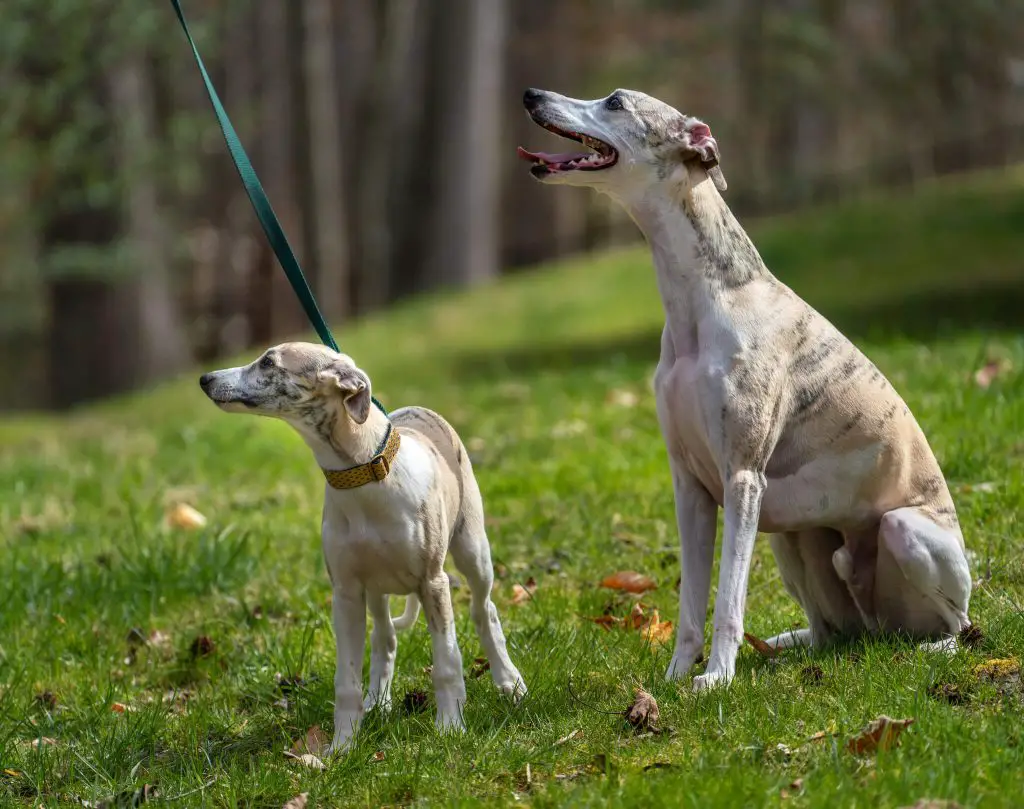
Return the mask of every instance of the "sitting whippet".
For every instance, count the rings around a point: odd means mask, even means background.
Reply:
[[[898,630],[942,648],[954,647],[957,634],[969,625],[967,612],[972,583],[956,512],[938,463],[911,412],[881,372],[829,322],[771,274],[720,194],[726,190],[716,141],[706,124],[642,93],[620,89],[604,99],[585,101],[531,88],[523,97],[528,114],[541,127],[591,148],[592,153],[549,154],[519,149],[539,181],[596,188],[623,205],[649,240],[666,317],[655,381],[657,412],[669,455],[681,548],[680,609],[675,649],[666,677],[681,679],[702,655],[719,506],[724,510],[724,534],[710,654],[706,672],[693,680],[694,691],[730,682],[742,637],[747,583],[756,532],[768,532],[784,585],[805,611],[810,628],[781,634],[767,641],[772,646],[822,645],[835,635]]]
[[[200,385],[209,398],[225,411],[275,417],[291,425],[307,443],[326,478],[322,528],[323,551],[333,590],[332,609],[337,653],[335,683],[334,734],[330,752],[345,750],[366,712],[375,705],[389,709],[397,641],[395,630],[412,626],[423,604],[433,648],[433,681],[437,706],[436,725],[441,730],[464,730],[461,712],[466,696],[461,656],[456,637],[448,578],[443,567],[449,548],[459,571],[466,577],[471,594],[471,614],[498,689],[517,698],[527,691],[521,675],[511,661],[492,595],[493,571],[480,491],[466,450],[452,427],[438,414],[420,407],[405,407],[387,416],[373,404],[370,379],[349,357],[319,345],[288,343],[271,348],[249,366],[231,368],[202,375]],[[361,698],[367,604],[374,622],[371,638],[370,682],[367,697]],[[393,621],[389,611],[388,594],[409,595],[404,614]]]

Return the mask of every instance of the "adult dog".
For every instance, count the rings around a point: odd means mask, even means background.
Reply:
[[[510,659],[492,595],[493,573],[481,495],[466,450],[452,427],[438,414],[420,407],[405,407],[387,416],[372,404],[370,378],[347,356],[320,345],[288,343],[271,348],[250,365],[203,374],[199,382],[206,395],[223,410],[280,418],[293,427],[307,443],[326,477],[322,530],[323,551],[333,590],[332,609],[337,651],[333,753],[347,748],[366,711],[376,705],[389,708],[397,640],[395,630],[413,625],[422,602],[433,646],[433,681],[437,706],[437,728],[463,730],[462,708],[466,698],[461,656],[455,633],[449,581],[443,567],[449,549],[471,592],[471,614],[498,689],[517,698],[527,691],[523,679]],[[361,698],[367,604],[374,621],[371,642],[370,684],[367,697]],[[389,611],[388,594],[409,595],[404,615],[393,622]]]
[[[655,381],[657,410],[670,461],[681,546],[680,610],[675,650],[666,676],[681,679],[702,655],[719,506],[724,510],[724,534],[710,654],[706,672],[693,680],[695,691],[731,681],[742,637],[747,581],[757,531],[768,532],[784,585],[805,611],[810,627],[770,638],[772,646],[822,645],[835,635],[896,630],[950,648],[967,625],[972,583],[956,512],[941,470],[917,421],[883,374],[829,322],[771,274],[720,194],[726,190],[717,143],[706,124],[642,93],[619,89],[606,98],[585,101],[531,88],[523,97],[531,119],[547,130],[590,147],[591,153],[550,154],[518,150],[543,182],[592,187],[611,196],[623,205],[649,240],[666,317]]]

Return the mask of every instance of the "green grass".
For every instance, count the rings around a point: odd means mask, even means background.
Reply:
[[[732,688],[703,696],[662,680],[671,650],[585,621],[612,603],[621,615],[630,602],[596,586],[603,575],[628,568],[648,573],[660,584],[643,602],[675,620],[678,561],[670,482],[650,388],[662,318],[647,253],[641,248],[582,259],[465,294],[420,299],[340,332],[340,343],[372,374],[378,395],[390,406],[420,403],[446,414],[471,448],[488,511],[492,549],[500,575],[495,596],[513,656],[531,689],[518,708],[497,697],[487,676],[467,679],[466,735],[436,736],[430,711],[406,714],[402,696],[428,687],[429,641],[423,623],[399,638],[394,714],[369,717],[352,754],[314,773],[281,753],[312,724],[331,728],[333,641],[318,533],[323,481],[303,445],[281,423],[222,414],[204,400],[193,377],[64,418],[22,417],[0,426],[0,804],[75,806],[153,784],[179,805],[274,807],[305,790],[312,805],[751,806],[905,806],[925,797],[953,799],[967,806],[1019,806],[1024,785],[1024,694],[1018,684],[981,684],[972,673],[975,664],[1024,652],[1024,374],[1024,172],[939,183],[911,197],[879,198],[756,225],[751,231],[774,271],[844,329],[892,379],[918,416],[949,479],[980,579],[970,612],[986,634],[982,646],[946,659],[894,640],[864,641],[829,651],[791,653],[769,663],[744,646]],[[760,637],[801,622],[799,611],[782,587],[766,542],[755,552],[746,627]],[[862,759],[843,750],[848,736],[882,713],[916,719],[895,750]],[[619,716],[640,683],[660,702],[663,734],[638,738]],[[200,532],[164,528],[165,506],[187,500],[210,519]],[[466,671],[481,651],[470,624],[465,586],[453,592]],[[990,357],[1007,359],[1012,367],[984,390],[971,377]],[[531,601],[511,605],[512,586],[533,576],[539,584]],[[167,641],[131,651],[128,634],[163,632]],[[935,685],[959,689],[962,705],[929,695]],[[303,679],[283,705],[278,676]],[[196,657],[189,650],[200,635],[214,642],[212,654]],[[819,729],[837,732],[834,740],[803,745]]]

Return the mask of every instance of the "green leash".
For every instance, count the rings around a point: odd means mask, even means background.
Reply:
[[[231,156],[262,228],[272,248],[307,316],[323,343],[337,352],[338,346],[318,306],[301,268],[267,196],[213,85],[190,32],[179,0],[170,0],[191,48]],[[371,397],[374,405],[387,416],[387,410],[375,397]],[[390,435],[390,424],[381,447]]]

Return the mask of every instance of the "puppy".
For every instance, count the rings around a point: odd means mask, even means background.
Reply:
[[[405,407],[387,416],[372,401],[370,379],[349,357],[322,346],[295,342],[272,347],[252,364],[203,374],[199,383],[206,395],[223,410],[279,418],[291,425],[307,443],[326,478],[321,540],[333,591],[332,615],[337,647],[335,690],[334,734],[330,752],[346,749],[366,712],[375,705],[389,709],[397,641],[395,630],[413,625],[422,603],[432,641],[434,686],[437,706],[436,725],[440,730],[465,730],[461,712],[466,698],[461,656],[456,637],[449,583],[443,565],[449,549],[471,592],[471,614],[498,689],[518,700],[527,691],[523,678],[510,660],[497,611],[491,599],[493,572],[481,495],[466,450],[453,428],[440,415],[421,407]],[[373,618],[369,691],[363,700],[362,677],[367,605]],[[389,594],[408,595],[405,613],[393,622],[389,609]]]

